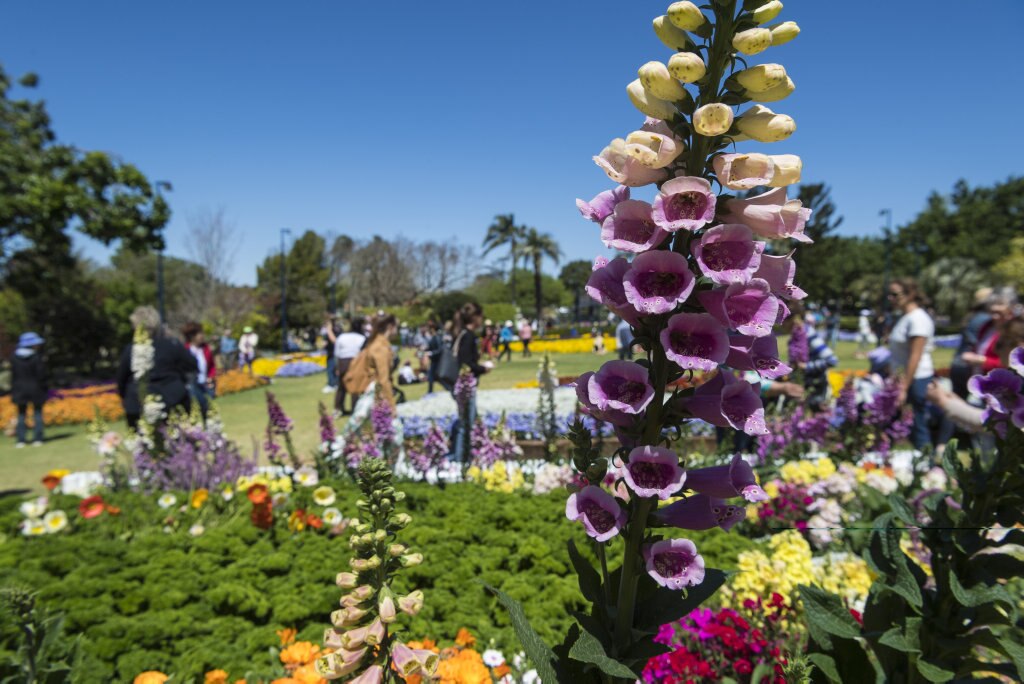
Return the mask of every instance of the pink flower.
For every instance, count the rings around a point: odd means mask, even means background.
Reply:
[[[722,220],[732,223],[744,223],[757,235],[768,239],[791,238],[808,243],[813,241],[803,233],[804,227],[811,214],[811,210],[803,207],[800,199],[787,200],[786,187],[781,187],[748,199],[731,199],[726,202],[726,215]]]
[[[752,232],[747,226],[740,224],[722,224],[714,227],[704,233],[699,242],[692,245],[691,250],[702,272],[717,284],[742,283],[748,282],[760,265],[765,246],[764,242],[754,241]]]
[[[678,305],[686,301],[694,287],[695,279],[689,268],[686,257],[675,252],[663,250],[655,250],[638,255],[623,276],[622,285],[625,297],[635,310],[645,314],[660,314],[670,312]]]
[[[668,237],[667,233],[654,223],[651,212],[652,208],[649,203],[638,200],[625,200],[617,204],[611,216],[607,217],[602,224],[601,233],[601,240],[608,247],[634,253],[644,252],[658,245]]]
[[[665,169],[653,169],[645,166],[628,153],[625,140],[616,137],[598,156],[593,157],[594,162],[607,174],[610,179],[625,186],[636,187],[658,182],[667,177],[668,173]]]
[[[628,186],[620,185],[613,189],[601,192],[588,203],[578,198],[575,203],[583,217],[600,224],[613,213],[615,206],[620,202],[629,198],[630,192]]]
[[[775,174],[775,164],[770,156],[758,153],[749,154],[722,154],[714,157],[712,162],[718,181],[725,187],[736,190],[743,190],[768,185]]]
[[[655,223],[665,231],[674,232],[679,230],[696,231],[714,219],[717,197],[712,191],[710,183],[704,178],[687,176],[674,178],[664,183],[653,205],[652,216]]]
[[[635,447],[630,453],[628,461],[623,468],[623,477],[631,489],[640,497],[650,497],[655,496],[663,500],[670,497],[681,489],[686,478],[686,472],[679,466],[677,453],[665,448],[648,446]]]
[[[679,313],[671,317],[659,336],[667,357],[684,370],[712,370],[725,361],[729,353],[729,339],[726,329],[711,315],[704,313]]]
[[[753,277],[763,279],[768,282],[772,292],[777,295],[788,299],[799,300],[804,299],[807,295],[803,290],[794,284],[796,266],[791,253],[789,255],[775,256],[762,254],[759,266]]]
[[[713,498],[703,494],[696,494],[658,509],[652,513],[652,518],[661,526],[699,531],[719,527],[727,531],[734,525],[745,518],[745,507],[732,505],[721,499]]]
[[[600,542],[605,541],[618,534],[627,521],[627,511],[619,505],[615,498],[599,487],[594,485],[589,485],[568,496],[566,507],[566,515],[568,519],[573,521],[580,520],[583,524],[587,534]]]
[[[590,401],[599,410],[616,410],[628,414],[638,414],[644,410],[653,398],[655,392],[650,384],[648,369],[631,361],[615,360],[604,363],[598,371],[588,378],[587,390]]]
[[[756,386],[739,379],[730,372],[721,369],[712,379],[697,388],[692,396],[680,398],[680,404],[695,417],[720,427],[731,427],[751,435],[769,434],[765,424],[764,411]]]
[[[744,335],[731,335],[729,341],[730,349],[728,357],[724,363],[735,370],[756,370],[762,378],[775,379],[787,375],[792,372],[792,368],[780,360],[776,338],[771,335],[755,338]]]
[[[727,499],[740,496],[752,503],[770,499],[762,488],[758,485],[752,467],[737,453],[728,465],[709,467],[689,471],[686,483],[687,488],[712,497]]]
[[[634,326],[639,326],[639,314],[628,301],[624,288],[623,280],[630,267],[629,261],[623,257],[617,257],[600,266],[596,263],[585,287],[588,295]]]
[[[687,539],[673,539],[659,541],[645,546],[643,551],[647,572],[659,585],[675,590],[697,585],[703,581],[705,574],[705,566],[703,558],[697,552],[695,544]]]
[[[757,277],[746,283],[734,283],[725,287],[699,292],[697,297],[710,314],[727,327],[743,334],[758,337],[770,335],[780,313],[780,302],[771,292],[767,282]]]
[[[591,400],[589,390],[589,381],[595,374],[592,370],[579,375],[575,384],[578,399],[581,405],[583,412],[599,420],[608,422],[617,427],[629,427],[633,425],[636,416],[617,410],[602,410]]]

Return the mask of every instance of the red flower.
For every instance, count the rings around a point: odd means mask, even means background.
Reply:
[[[273,524],[273,520],[272,505],[270,501],[265,501],[267,502],[254,506],[250,516],[252,523],[260,529],[269,529]]]
[[[83,499],[79,504],[78,509],[81,516],[86,519],[94,518],[103,513],[105,506],[102,496],[96,495]]]
[[[42,483],[48,490],[53,491],[57,486],[60,482],[60,478],[58,478],[52,475],[47,475],[42,478]]]
[[[261,505],[267,503],[269,500],[269,493],[266,485],[260,484],[252,484],[247,491],[247,496],[254,505]]]
[[[856,620],[859,625],[863,626],[863,619],[861,613],[855,609],[850,608],[849,611],[852,617]]]
[[[310,527],[316,529],[321,529],[324,524],[322,519],[314,514],[311,513],[306,516],[306,524]]]
[[[734,664],[734,668],[737,674],[744,675],[750,674],[753,669],[751,662],[743,658],[737,659]]]

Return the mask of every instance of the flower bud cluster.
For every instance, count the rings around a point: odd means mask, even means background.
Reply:
[[[408,546],[396,541],[396,535],[412,521],[408,514],[395,512],[395,505],[404,499],[404,493],[394,489],[390,467],[381,459],[366,459],[358,466],[357,477],[363,497],[356,502],[362,519],[352,521],[349,542],[352,552],[348,570],[337,574],[336,585],[345,591],[340,601],[340,608],[331,613],[332,627],[325,631],[324,645],[331,650],[316,661],[317,673],[329,680],[349,677],[351,681],[365,683],[383,682],[392,665],[404,675],[419,674],[432,677],[437,669],[437,656],[430,652],[411,649],[395,639],[393,626],[400,614],[415,615],[422,609],[424,596],[420,590],[397,596],[391,588],[398,569],[422,563],[422,554],[409,552]]]

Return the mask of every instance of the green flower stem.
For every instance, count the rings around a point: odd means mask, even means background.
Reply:
[[[605,548],[605,543],[594,541],[595,552],[598,557],[601,566],[602,584],[605,594],[606,605],[610,607],[613,603],[613,598],[609,578]]]
[[[699,92],[696,102],[696,108],[717,101],[726,63],[732,50],[733,29],[735,18],[735,0],[731,0],[722,6],[714,4],[715,23],[712,37],[707,56],[707,65],[708,71],[705,82],[699,88]],[[707,159],[713,139],[698,134],[694,131],[691,137],[691,143],[685,166],[687,175],[705,177]]]

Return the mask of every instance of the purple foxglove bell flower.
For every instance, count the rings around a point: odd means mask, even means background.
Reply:
[[[655,223],[665,231],[674,232],[679,230],[696,231],[714,219],[717,197],[711,190],[711,184],[704,178],[687,176],[671,179],[662,185],[660,193],[655,199],[651,216]]]
[[[741,496],[747,501],[753,503],[769,500],[765,491],[757,484],[753,469],[740,455],[736,453],[730,464],[691,470],[687,474],[686,488],[716,498],[727,499]]]
[[[585,288],[588,295],[634,326],[639,326],[639,314],[630,303],[625,295],[623,280],[630,267],[629,261],[623,257],[618,257],[600,267],[596,265],[589,278]]]
[[[794,284],[796,265],[791,252],[789,255],[775,256],[762,254],[759,267],[752,277],[763,279],[768,282],[772,292],[777,295],[791,300],[800,300],[806,297],[806,292]]]
[[[662,526],[699,531],[719,527],[727,531],[734,525],[745,518],[745,507],[728,504],[726,501],[701,494],[696,494],[658,509],[652,513],[652,519]]]
[[[644,410],[653,398],[655,392],[650,384],[648,370],[639,364],[630,361],[617,360],[606,362],[588,381],[588,397],[599,410],[617,410],[629,414],[638,414]]]
[[[764,242],[753,240],[753,234],[749,228],[741,224],[726,224],[716,226],[705,232],[698,243],[693,244],[691,250],[702,272],[716,284],[744,283],[749,281],[760,265],[765,246]]]
[[[670,312],[678,305],[686,301],[694,288],[695,278],[688,265],[686,257],[673,251],[657,250],[638,255],[623,276],[622,285],[626,299],[637,311],[646,314],[660,314]]]
[[[781,361],[779,356],[777,340],[773,335],[757,338],[741,335],[732,335],[729,340],[730,350],[725,364],[736,370],[756,370],[762,378],[773,380],[786,375],[792,372],[792,368]]]
[[[1009,367],[1024,377],[1024,347],[1017,347],[1010,352],[1009,357]]]
[[[692,396],[681,398],[681,405],[695,417],[720,427],[731,427],[751,435],[763,435],[768,433],[765,423],[764,411],[757,386],[736,378],[731,372],[720,370],[714,377],[697,388]]]
[[[629,199],[630,191],[627,186],[620,185],[613,189],[601,192],[589,202],[580,199],[576,199],[576,204],[583,217],[600,225],[606,218],[612,214],[616,205],[623,200]]]
[[[1008,417],[1015,412],[1024,399],[1021,395],[1024,378],[1009,369],[994,369],[984,376],[980,375],[972,376],[968,382],[968,388],[971,394],[981,398],[986,407],[982,417],[985,422],[997,415]]]
[[[747,283],[734,283],[724,287],[698,292],[698,299],[707,311],[726,327],[743,334],[758,337],[770,335],[780,311],[780,300],[771,294],[769,284],[762,279],[753,278]]]
[[[589,381],[595,374],[591,370],[578,377],[575,385],[578,399],[582,406],[584,412],[599,420],[605,421],[617,427],[631,427],[636,419],[636,415],[631,415],[618,410],[602,410],[591,400],[589,390]]]
[[[402,642],[395,642],[391,649],[392,660],[400,675],[404,677],[419,672],[421,668],[421,664],[414,651]]]
[[[629,155],[626,141],[621,138],[615,138],[602,151],[599,155],[593,157],[594,162],[607,174],[610,179],[625,186],[636,187],[658,182],[668,177],[668,172],[664,169],[655,169],[645,166],[636,159]]]
[[[646,498],[655,496],[663,500],[669,498],[681,489],[686,478],[686,472],[679,466],[678,457],[675,452],[661,447],[642,446],[634,448],[630,453],[628,461],[623,468],[623,476],[627,484],[638,496]]]
[[[697,370],[710,371],[725,361],[729,353],[729,339],[726,329],[711,315],[704,313],[680,313],[672,316],[660,334],[660,340],[668,358],[684,370]]]
[[[618,534],[627,521],[627,513],[612,495],[595,485],[589,485],[567,497],[566,515],[569,520],[582,522],[588,535],[597,541],[603,542]]]
[[[722,220],[731,223],[744,223],[758,236],[769,239],[791,238],[808,244],[813,241],[803,233],[804,227],[811,214],[811,209],[803,208],[801,200],[787,200],[786,187],[781,187],[748,199],[731,199],[726,202],[726,214]]]
[[[648,574],[660,585],[673,590],[679,590],[700,584],[705,576],[705,565],[703,557],[698,554],[695,544],[687,539],[673,539],[660,541],[644,546],[643,553]]]
[[[668,234],[657,225],[652,218],[650,204],[639,200],[625,200],[617,204],[612,214],[602,223],[601,240],[607,247],[633,253],[644,252],[658,245],[667,238]]]
[[[372,665],[361,674],[355,678],[351,680],[349,684],[381,684],[383,681],[384,673],[383,668],[379,665]]]

